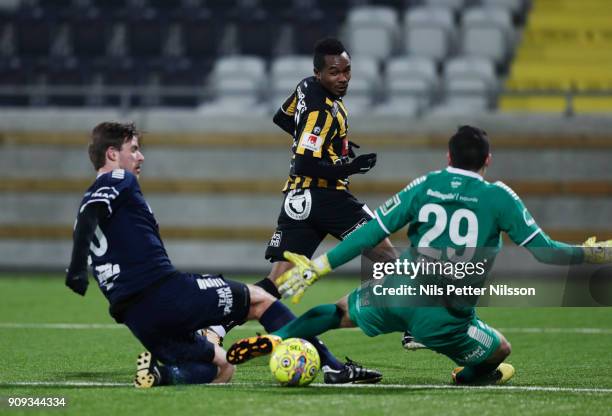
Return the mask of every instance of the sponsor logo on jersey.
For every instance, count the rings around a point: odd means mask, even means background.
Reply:
[[[269,242],[269,246],[274,247],[280,247],[281,242],[282,238],[282,232],[280,231],[276,231],[271,238]]]
[[[320,151],[323,143],[323,138],[313,133],[303,133],[301,140],[301,146],[308,150],[315,152]]]
[[[200,278],[196,279],[198,286],[201,290],[205,290],[211,288],[217,288],[222,287],[226,285],[226,282],[222,279],[221,278],[203,277],[204,278]]]
[[[218,307],[223,307],[223,315],[225,316],[230,314],[232,309],[233,303],[233,296],[230,288],[226,286],[227,287],[220,288],[216,290],[218,297]]]
[[[452,193],[442,193],[438,191],[430,189],[428,189],[426,193],[429,196],[444,200],[450,200],[457,199],[458,194]]]
[[[310,191],[307,189],[297,189],[295,190],[291,190],[287,195],[284,202],[284,208],[287,215],[294,220],[303,220],[309,217],[312,205],[312,199]]]
[[[360,220],[348,230],[341,234],[341,239],[343,240],[357,230],[365,225],[369,220],[365,218],[363,218]]]
[[[451,187],[454,189],[462,185],[462,182],[458,180],[454,180],[452,181],[451,182]]]

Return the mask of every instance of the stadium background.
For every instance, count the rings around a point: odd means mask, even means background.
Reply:
[[[483,126],[492,139],[494,159],[487,178],[504,180],[522,196],[539,224],[555,238],[578,243],[591,234],[612,239],[609,215],[612,210],[612,30],[612,4],[605,0],[327,0],[0,0],[0,269],[7,271],[60,271],[68,264],[71,231],[78,204],[94,173],[86,154],[87,134],[96,123],[106,120],[134,121],[145,132],[142,188],[160,224],[172,260],[181,269],[204,272],[266,273],[270,265],[262,258],[281,206],[281,189],[288,171],[291,139],[271,123],[272,114],[300,79],[312,73],[312,44],[323,35],[338,36],[345,44],[353,57],[353,75],[346,100],[351,139],[361,145],[361,152],[378,152],[378,164],[368,175],[352,177],[351,191],[373,208],[421,173],[445,166],[446,140],[459,124]],[[535,270],[511,257],[497,266],[510,272]],[[407,244],[403,233],[393,236],[394,244]],[[359,263],[353,262],[343,270],[354,272]]]

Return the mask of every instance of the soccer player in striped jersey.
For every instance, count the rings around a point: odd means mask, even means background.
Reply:
[[[537,224],[517,194],[502,182],[489,183],[482,178],[491,160],[487,135],[482,129],[462,125],[449,141],[448,168],[419,177],[375,211],[375,218],[327,253],[312,261],[302,256],[286,253],[287,258],[297,264],[296,273],[289,272],[279,280],[281,293],[299,299],[307,287],[332,270],[360,254],[363,249],[372,248],[389,235],[408,224],[408,238],[419,255],[433,260],[451,258],[461,252],[465,255],[471,252],[468,248],[487,248],[487,258],[492,260],[502,244],[501,233],[505,232],[516,244],[529,250],[538,261],[552,264],[603,263],[612,261],[612,240],[599,242],[592,238],[579,247],[552,240]],[[334,304],[322,305],[312,309],[291,323],[270,335],[247,339],[251,346],[279,338],[314,336],[331,329],[343,327],[358,327],[368,336],[410,330],[415,338],[433,350],[445,355],[459,365],[452,373],[453,381],[458,384],[485,383],[505,383],[514,375],[514,368],[504,361],[511,351],[510,344],[501,333],[478,319],[473,304],[420,307],[398,303],[396,296],[389,296],[374,304],[372,286],[363,285]],[[383,287],[397,288],[399,277],[384,279]],[[248,347],[234,362],[239,363],[251,358]],[[409,250],[400,257],[414,261],[414,250]],[[242,339],[229,349],[229,353],[246,343]]]

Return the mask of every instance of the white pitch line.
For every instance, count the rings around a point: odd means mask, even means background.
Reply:
[[[57,329],[80,330],[103,329],[114,330],[125,329],[125,326],[116,324],[92,324],[70,323],[22,323],[0,322],[0,329]],[[612,328],[562,328],[515,327],[511,328],[497,328],[504,333],[543,333],[560,334],[558,333],[577,334],[612,334]],[[263,331],[262,326],[254,323],[249,323],[236,327],[232,331],[256,331],[258,330]],[[348,330],[359,331],[359,328],[345,328],[341,330]]]
[[[447,385],[425,384],[408,385],[400,384],[372,384],[374,385],[360,384],[330,385],[326,384],[314,383],[311,387],[324,388],[365,389],[383,389],[426,390],[473,390],[496,391],[525,392],[550,392],[573,393],[595,393],[608,394],[612,393],[612,388],[579,388],[547,386],[459,386]],[[46,381],[19,381],[15,382],[0,382],[0,386],[5,387],[105,387],[132,387],[132,383],[104,382],[78,381],[64,381],[60,382]],[[214,384],[204,385],[201,387],[251,387],[255,388],[268,387],[275,387],[278,385],[271,383],[239,383]]]

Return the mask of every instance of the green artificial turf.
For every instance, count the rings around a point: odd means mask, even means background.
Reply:
[[[143,349],[126,328],[116,324],[108,315],[106,301],[94,285],[83,299],[66,289],[61,278],[44,276],[14,277],[0,276],[0,414],[31,414],[35,413],[105,415],[111,414],[156,415],[184,412],[215,415],[314,414],[319,415],[360,414],[451,415],[460,414],[479,415],[583,414],[596,415],[609,414],[612,404],[612,308],[481,308],[478,315],[487,323],[502,330],[514,348],[509,360],[518,371],[508,387],[477,389],[450,388],[450,373],[454,366],[447,358],[429,351],[405,352],[400,345],[401,333],[370,339],[356,330],[338,330],[321,337],[341,359],[345,355],[384,372],[383,383],[377,386],[284,388],[274,385],[264,356],[237,368],[233,386],[173,386],[140,391],[128,385],[133,377],[135,358]],[[328,278],[314,285],[294,311],[300,313],[317,304],[330,303],[350,290],[358,280]],[[17,409],[8,406],[7,397],[65,397],[68,404],[62,409]],[[260,328],[257,323],[249,323],[227,335],[226,346],[239,337],[251,335]],[[47,325],[56,323],[84,325],[65,328]],[[323,383],[320,375],[315,383]]]

